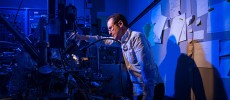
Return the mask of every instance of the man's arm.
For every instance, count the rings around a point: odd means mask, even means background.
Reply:
[[[96,35],[96,36],[85,35],[81,35],[76,33],[76,38],[74,39],[79,40],[85,40],[87,42],[93,43],[94,42],[102,39],[104,39],[100,42],[96,44],[103,45],[107,45],[116,46],[121,45],[117,42],[114,42],[116,41],[112,38],[114,37],[105,37]]]
[[[145,83],[149,83],[150,81],[152,82],[153,80],[151,79],[154,79],[155,73],[153,73],[157,66],[156,65],[153,59],[154,59],[153,57],[153,53],[151,47],[148,42],[148,41],[143,34],[141,34],[137,35],[134,39],[134,42],[133,46],[135,53],[136,56],[139,64],[140,64],[141,70],[143,72],[141,72],[143,80]]]
[[[88,41],[90,37],[91,36],[85,35],[81,35],[77,33],[74,34],[76,34],[76,38],[74,39],[79,40],[84,40]]]

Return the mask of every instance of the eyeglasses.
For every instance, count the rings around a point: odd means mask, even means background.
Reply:
[[[111,25],[113,26],[108,27],[108,31],[110,32],[114,30],[114,25],[116,24]]]

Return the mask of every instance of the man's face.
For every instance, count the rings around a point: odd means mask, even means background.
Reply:
[[[119,40],[120,40],[121,36],[120,35],[120,28],[116,22],[115,24],[113,18],[110,18],[107,23],[107,25],[109,33],[114,39]]]

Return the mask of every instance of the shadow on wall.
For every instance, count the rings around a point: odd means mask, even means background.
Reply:
[[[174,89],[175,73],[177,64],[177,60],[181,52],[180,53],[180,49],[176,42],[176,40],[174,36],[172,36],[168,38],[167,45],[166,53],[165,57],[159,66],[159,69],[162,77],[164,81],[165,87],[165,96],[171,98],[173,98],[174,94]]]
[[[201,58],[204,65],[204,66],[197,66],[196,62],[192,59],[193,53],[189,52],[189,49],[188,52],[189,57],[185,54],[181,54],[178,59],[177,64],[177,66],[175,74],[175,81],[174,85],[175,91],[174,99],[179,100],[223,100],[227,100],[226,92],[225,92],[223,84],[218,72],[213,65],[206,61],[204,55],[199,55],[199,57],[204,57],[204,58]],[[205,64],[206,65],[210,65],[213,67],[211,68],[204,68]],[[195,46],[191,44],[192,42],[187,46]],[[196,43],[196,45],[201,45],[197,43]],[[201,53],[199,54],[203,54],[205,53]]]
[[[181,54],[178,59],[178,61],[175,76],[175,94],[174,98],[178,100],[191,100],[192,98],[191,92],[192,90],[195,96],[195,100],[206,100],[206,98],[203,85],[202,78],[200,74],[199,70],[196,65],[193,59],[185,54]]]
[[[189,53],[188,54],[181,54],[180,49],[176,42],[176,40],[174,36],[170,36],[168,39],[167,44],[167,50],[166,55],[159,67],[165,86],[165,99],[186,100],[228,100],[226,93],[224,89],[223,83],[220,77],[218,71],[214,68],[216,67],[210,68],[205,68],[198,66]],[[210,63],[206,61],[205,58],[201,58],[205,60],[204,64]]]

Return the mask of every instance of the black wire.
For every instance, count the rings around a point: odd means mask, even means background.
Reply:
[[[122,74],[123,76],[122,68],[123,66],[121,62],[119,66],[120,75],[121,87],[122,94],[126,94],[124,92],[124,90],[123,83],[124,85],[123,80]]]
[[[23,0],[21,0],[20,4],[17,10],[16,15],[14,21],[15,24],[16,20],[16,19],[18,15],[18,13],[21,7]]]

